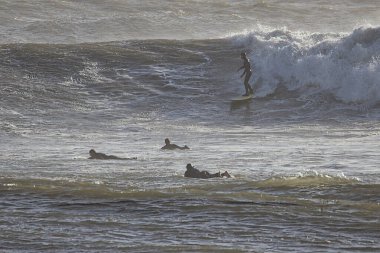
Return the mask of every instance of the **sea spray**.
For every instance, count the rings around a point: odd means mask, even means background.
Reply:
[[[259,83],[258,95],[265,96],[274,92],[281,84],[290,90],[311,90],[318,93],[330,93],[338,100],[344,103],[357,103],[372,106],[380,102],[380,27],[360,27],[349,33],[330,33],[322,34],[290,31],[285,28],[275,30],[263,27],[262,29],[241,35],[233,35],[232,42],[250,53],[248,55],[254,65],[254,73],[253,78],[254,82]]]

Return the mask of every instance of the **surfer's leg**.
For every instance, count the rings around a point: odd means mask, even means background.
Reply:
[[[211,174],[210,177],[212,178],[217,177],[221,177],[221,173],[219,172],[217,173]]]
[[[231,177],[229,173],[226,171],[225,172],[221,174],[220,173],[221,177],[225,177],[230,178]]]
[[[245,77],[244,83],[246,94],[245,92],[244,96],[248,96],[250,92],[252,89],[249,84],[248,82],[251,75],[251,73],[247,73]]]
[[[245,85],[247,95],[248,94],[251,93],[249,94],[253,94],[253,90],[249,83],[249,80],[252,74],[251,72],[248,72],[246,75],[244,83]]]
[[[201,178],[210,178],[210,173],[207,171],[202,171],[201,173],[200,171]]]

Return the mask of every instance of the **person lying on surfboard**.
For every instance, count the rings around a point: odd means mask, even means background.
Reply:
[[[165,140],[165,146],[164,146],[160,149],[164,150],[167,149],[167,150],[182,149],[180,150],[188,149],[190,148],[186,145],[182,147],[179,146],[175,144],[171,144],[169,139],[167,137]]]
[[[200,171],[194,167],[189,163],[188,165],[187,163],[186,169],[187,169],[184,175],[184,177],[196,178],[200,178],[204,179],[220,177],[225,177],[229,178],[231,177],[230,174],[226,171],[223,173],[218,172],[218,173],[211,174],[207,171]]]
[[[126,158],[122,158],[112,155],[107,155],[103,153],[99,153],[97,152],[93,149],[92,148],[89,152],[90,156],[88,159],[95,159],[108,160],[112,159],[121,160],[136,160],[137,158],[138,157]]]
[[[252,74],[252,71],[249,59],[247,57],[245,52],[242,52],[241,54],[241,58],[243,61],[243,66],[238,69],[239,72],[242,69],[244,69],[244,71],[241,76],[242,78],[245,74],[244,84],[246,92],[243,96],[248,96],[249,94],[253,94],[253,90],[248,82]]]

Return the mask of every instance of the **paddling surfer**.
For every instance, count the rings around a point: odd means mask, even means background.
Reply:
[[[92,148],[89,152],[90,156],[88,159],[92,159],[109,160],[113,159],[116,160],[134,160],[138,159],[136,157],[128,158],[122,158],[112,155],[105,155],[107,154],[97,152],[93,149]]]
[[[243,61],[243,66],[238,69],[239,72],[242,69],[244,69],[244,71],[241,76],[242,78],[245,74],[244,84],[246,92],[243,96],[248,96],[249,94],[253,94],[253,90],[248,82],[252,74],[252,71],[249,59],[247,57],[245,52],[242,52],[241,54],[241,58]]]
[[[231,177],[229,173],[226,170],[224,173],[220,173],[220,172],[212,174],[207,171],[200,171],[194,167],[189,163],[188,165],[187,163],[186,169],[187,169],[184,175],[184,177],[197,178],[207,179],[211,178],[222,177],[230,178]]]
[[[165,149],[167,150],[182,149],[180,150],[188,149],[190,148],[186,145],[182,147],[175,144],[170,143],[170,141],[167,137],[165,140],[165,146],[164,146],[160,149],[165,150]]]

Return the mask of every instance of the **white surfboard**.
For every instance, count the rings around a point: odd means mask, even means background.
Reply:
[[[251,99],[252,99],[253,95],[251,94],[247,95],[249,96],[238,96],[231,98],[231,102],[242,102],[247,101]]]

